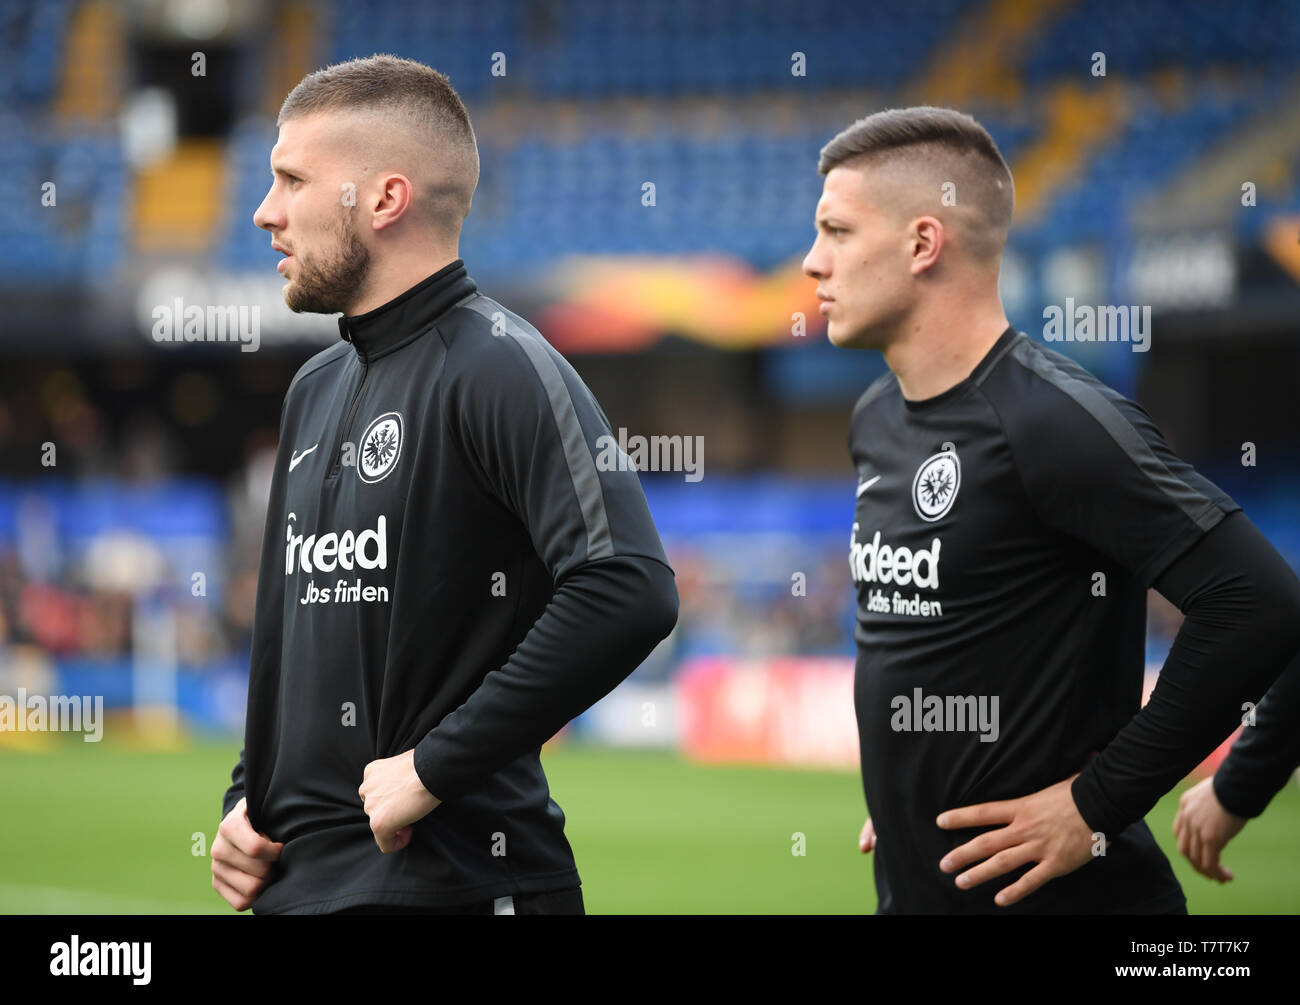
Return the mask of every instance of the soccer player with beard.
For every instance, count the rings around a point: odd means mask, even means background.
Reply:
[[[340,340],[301,366],[285,396],[257,586],[244,750],[232,776],[212,854],[212,885],[233,908],[261,913],[583,913],[578,872],[538,756],[543,741],[618,685],[672,629],[678,612],[675,583],[634,470],[598,471],[596,441],[611,434],[606,416],[571,366],[525,321],[479,291],[458,254],[458,240],[480,173],[475,138],[466,110],[445,76],[418,62],[376,55],[325,68],[306,77],[284,100],[270,162],[274,183],[253,218],[282,253],[285,301],[295,312],[340,313]]]
[[[826,178],[804,271],[813,278],[834,346],[882,351],[890,371],[864,392],[852,412],[849,445],[859,480],[849,559],[858,594],[855,700],[867,817],[859,847],[873,852],[880,913],[1186,913],[1185,897],[1142,817],[1237,725],[1243,701],[1256,701],[1300,647],[1300,581],[1234,502],[1170,450],[1148,414],[1068,359],[1019,333],[1007,321],[998,292],[1000,260],[1013,212],[1013,177],[990,135],[972,118],[951,110],[923,107],[882,111],[856,122],[821,149],[819,169]],[[1140,711],[1147,588],[1154,587],[1186,616],[1148,703]]]

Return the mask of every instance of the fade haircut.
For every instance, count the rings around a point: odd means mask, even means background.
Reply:
[[[408,141],[406,148],[416,160],[415,170],[424,168],[428,176],[418,202],[435,226],[445,232],[458,233],[469,211],[480,174],[476,139],[466,107],[446,75],[418,61],[385,54],[377,54],[331,65],[307,75],[287,96],[277,116],[277,128],[291,119],[327,112],[359,112],[375,115],[375,130],[403,130]]]
[[[937,207],[942,184],[950,181],[956,186],[957,206],[969,211],[958,215],[971,255],[982,260],[997,260],[1004,246],[1014,211],[1014,185],[1011,172],[990,133],[971,116],[953,109],[928,106],[884,110],[857,120],[821,148],[818,169],[823,176],[839,165],[867,169],[899,169],[912,187],[933,188],[924,195]]]

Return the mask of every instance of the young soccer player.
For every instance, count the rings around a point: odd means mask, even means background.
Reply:
[[[1014,207],[1012,175],[990,135],[972,117],[944,108],[886,110],[853,123],[820,151],[824,190],[816,210],[816,240],[805,259],[833,345],[882,351],[890,371],[863,393],[852,412],[849,446],[859,479],[848,559],[858,598],[855,698],[864,793],[871,814],[860,837],[862,851],[872,851],[881,913],[1071,912],[1185,913],[1185,898],[1142,816],[1237,726],[1243,701],[1256,701],[1300,647],[1300,581],[1233,500],[1173,453],[1144,409],[1008,324],[998,293],[999,266]],[[1146,591],[1152,585],[1186,615],[1150,700],[1141,711]]]

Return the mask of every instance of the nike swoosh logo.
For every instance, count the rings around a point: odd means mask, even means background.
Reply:
[[[300,454],[292,454],[289,466],[289,471],[293,471],[296,466],[309,454],[317,448],[318,444],[313,444],[312,447],[306,449]]]
[[[876,482],[878,481],[881,476],[877,475],[869,480],[859,484],[856,491],[856,496],[859,497]]]

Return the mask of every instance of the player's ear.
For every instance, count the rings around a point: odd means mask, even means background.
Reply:
[[[414,193],[413,186],[409,178],[401,173],[393,173],[379,179],[380,185],[376,193],[372,214],[372,227],[377,231],[395,223],[407,213],[411,212]]]
[[[932,268],[938,259],[943,247],[945,236],[943,224],[940,220],[932,216],[922,216],[913,221],[909,235],[909,244],[911,256],[911,272],[915,275]]]

